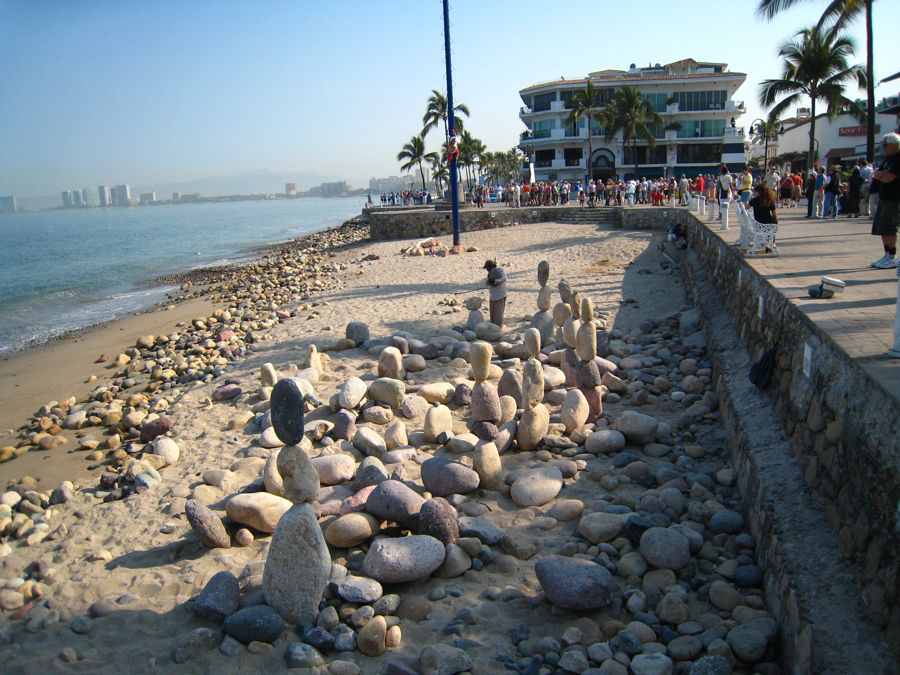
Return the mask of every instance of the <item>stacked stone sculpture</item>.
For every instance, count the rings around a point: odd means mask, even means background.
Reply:
[[[575,380],[579,390],[584,396],[587,401],[589,408],[588,420],[594,421],[602,412],[602,400],[603,390],[601,386],[601,374],[597,362],[597,336],[592,303],[589,298],[582,298],[580,311],[581,323],[577,330],[575,351],[578,358],[575,368]]]
[[[469,313],[465,328],[474,332],[476,326],[486,321],[485,317],[481,309],[483,302],[482,296],[473,296],[465,299],[465,306]]]
[[[488,342],[478,341],[472,344],[470,355],[470,362],[476,383],[472,390],[470,409],[471,422],[470,427],[472,433],[482,440],[492,440],[497,436],[498,430],[497,426],[501,419],[502,413],[500,398],[497,388],[493,383],[487,381],[493,349]]]
[[[550,416],[548,410],[542,402],[544,394],[544,388],[543,367],[537,359],[531,358],[524,364],[523,381],[523,403],[524,411],[518,424],[516,436],[518,448],[524,451],[530,451],[536,449],[548,432]]]
[[[288,622],[315,621],[320,602],[331,572],[331,558],[323,535],[312,507],[308,503],[316,498],[320,485],[317,472],[304,451],[298,445],[303,440],[304,424],[304,396],[295,379],[285,378],[278,381],[273,388],[270,407],[272,422],[276,435],[285,445],[277,455],[276,469],[281,478],[283,495],[294,504],[282,515],[275,528],[264,569],[262,587],[266,602]]]
[[[538,280],[540,288],[538,295],[537,302],[538,311],[533,315],[530,326],[537,329],[539,332],[543,343],[548,343],[554,335],[554,323],[553,316],[550,312],[552,297],[552,289],[547,286],[550,271],[549,262],[545,260],[539,263],[538,268]]]

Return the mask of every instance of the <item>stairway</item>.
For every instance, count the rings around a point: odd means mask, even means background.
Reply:
[[[622,223],[621,207],[596,207],[592,208],[588,207],[572,207],[567,209],[563,215],[558,218],[559,222],[569,224],[594,224],[609,227],[620,227]]]

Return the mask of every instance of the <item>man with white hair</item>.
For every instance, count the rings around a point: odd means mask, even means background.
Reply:
[[[873,219],[872,234],[881,237],[884,248],[885,256],[872,262],[870,266],[880,269],[888,269],[897,267],[896,250],[897,234],[900,223],[900,134],[888,133],[882,137],[885,159],[874,173],[872,178],[877,182],[879,195],[878,206]]]

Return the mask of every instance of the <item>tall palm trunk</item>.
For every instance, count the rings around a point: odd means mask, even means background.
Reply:
[[[816,114],[816,105],[817,91],[814,85],[811,90],[811,107],[810,111],[811,115],[809,135],[809,156],[810,158],[808,170],[811,170],[814,166],[816,159],[818,159],[815,152],[815,136]]]
[[[636,179],[638,175],[639,162],[638,161],[637,153],[636,132],[632,136],[633,154],[635,169],[635,174],[634,178]]]
[[[587,123],[586,125],[587,129],[589,153],[587,158],[588,182],[593,181],[592,151],[592,108],[588,107],[587,112]]]
[[[422,181],[422,189],[423,193],[425,192],[426,188],[425,178],[424,174],[424,170],[421,161],[417,164],[419,165],[420,173]]]
[[[873,34],[872,17],[872,0],[865,0],[866,42],[867,101],[867,134],[866,157],[868,162],[874,162],[875,134],[875,99]]]

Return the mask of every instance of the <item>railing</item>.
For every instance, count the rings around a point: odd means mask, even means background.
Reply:
[[[565,159],[565,167],[582,167],[583,163],[581,159]]]
[[[532,111],[530,108],[526,107],[522,106],[524,107],[520,107],[520,116],[528,115],[532,113]]]
[[[534,165],[538,168],[552,168],[553,160],[537,160]]]
[[[548,130],[542,130],[532,131],[532,139],[539,139],[550,138],[551,134],[551,130],[547,129]]]

